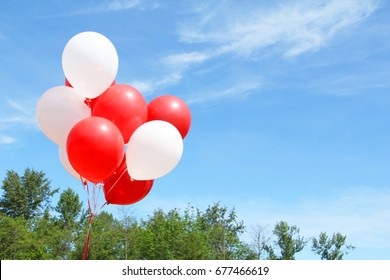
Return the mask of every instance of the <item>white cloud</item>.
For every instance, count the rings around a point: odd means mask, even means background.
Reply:
[[[157,86],[173,85],[178,83],[193,66],[203,64],[209,60],[219,58],[224,55],[233,54],[248,58],[269,55],[279,54],[285,58],[296,57],[307,52],[315,51],[324,46],[335,36],[344,30],[364,20],[378,8],[378,0],[352,0],[340,1],[334,0],[332,1],[285,1],[280,4],[269,7],[264,7],[259,4],[244,5],[240,2],[230,1],[221,1],[196,2],[196,6],[189,12],[189,16],[180,25],[178,29],[179,40],[188,44],[203,47],[195,51],[175,53],[162,58],[162,64],[169,74],[157,81],[149,81],[147,89],[150,90]],[[209,100],[235,97],[240,94],[244,95],[248,92],[258,88],[260,84],[244,78],[236,82],[237,86],[207,94],[196,95],[189,98],[188,103],[201,103]]]
[[[12,144],[16,142],[16,139],[7,135],[0,135],[0,145],[7,145]]]
[[[174,84],[175,84],[182,79],[182,72],[180,71],[175,71],[177,72],[173,72],[165,76],[161,79],[154,82],[154,84],[156,87],[169,85]]]
[[[233,87],[223,89],[218,91],[208,92],[203,92],[199,94],[194,94],[185,102],[189,104],[204,103],[213,100],[213,101],[228,98],[241,98],[246,96],[252,92],[259,89],[263,85],[259,82],[248,82],[242,83],[237,85]]]
[[[163,57],[163,62],[168,65],[180,67],[186,67],[192,65],[192,64],[201,63],[207,60],[211,57],[211,54],[209,54],[201,52],[188,52],[186,53],[181,53],[170,55],[164,58]]]
[[[31,100],[25,101],[16,100],[12,99],[7,99],[7,103],[8,112],[6,117],[0,117],[0,127],[8,126],[21,125],[31,127],[38,127],[35,116],[35,106],[36,102],[32,102]]]
[[[184,75],[184,72],[194,65],[199,64],[209,59],[211,55],[206,53],[200,52],[184,52],[182,53],[172,54],[162,58],[161,62],[167,74],[158,79],[148,80],[136,80],[129,82],[142,93],[152,93],[157,89],[162,87],[174,85],[180,82]]]
[[[74,16],[93,14],[98,14],[112,12],[117,12],[124,11],[132,9],[145,10],[152,10],[158,8],[159,6],[158,2],[153,1],[133,0],[111,0],[103,2],[97,5],[93,5],[77,10],[69,15]]]
[[[23,100],[23,101],[11,99],[7,99],[6,106],[3,106],[2,110],[2,114],[0,116],[0,145],[7,145],[12,144],[18,142],[16,138],[6,135],[10,132],[20,129],[21,127],[31,129],[37,129],[38,125],[35,116],[35,106],[36,102],[32,102],[32,100]]]
[[[292,58],[311,51],[315,51],[329,43],[332,38],[346,29],[366,19],[379,7],[378,0],[352,0],[340,1],[335,0],[331,1],[285,1],[267,8],[258,3],[243,6],[241,2],[229,1],[212,1],[196,2],[195,7],[189,10],[185,21],[180,23],[178,30],[179,40],[197,49],[190,51],[179,51],[161,58],[160,62],[164,73],[162,77],[156,79],[136,80],[131,83],[144,94],[152,93],[156,89],[177,84],[196,66],[203,67],[205,63],[212,59],[216,59],[226,55],[238,55],[248,58],[278,54],[286,58]],[[188,98],[188,103],[203,103],[208,101],[247,95],[260,87],[260,83],[241,74],[241,79],[236,78],[234,85],[228,88],[207,93],[195,94]],[[126,7],[122,4],[111,4],[115,7]]]
[[[140,6],[141,2],[140,0],[116,0],[109,2],[107,4],[100,6],[102,7],[102,11],[104,11],[103,8],[105,8],[105,11],[119,11],[123,10],[132,9]]]
[[[129,83],[131,85],[141,92],[143,94],[146,96],[156,91],[156,89],[160,89],[162,87],[177,84],[182,78],[182,71],[180,71],[176,70],[176,71],[170,73],[166,75],[159,79],[151,80],[134,80]]]
[[[129,82],[129,84],[135,88],[141,93],[144,95],[153,91],[154,85],[154,83],[150,81],[132,80],[134,81]]]
[[[364,20],[378,8],[378,0],[365,0],[361,1],[353,0],[340,1],[334,0],[332,1],[290,1],[271,8],[257,7],[245,7],[239,2],[222,2],[213,2],[205,8],[194,10],[195,18],[180,27],[179,34],[181,41],[189,43],[210,43],[215,45],[215,54],[232,53],[243,55],[250,55],[257,51],[269,48],[281,53],[285,57],[294,57],[309,51],[314,51],[323,46],[334,36],[342,30]]]

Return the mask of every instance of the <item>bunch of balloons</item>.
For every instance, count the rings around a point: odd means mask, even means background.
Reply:
[[[40,128],[47,137],[59,146],[59,158],[66,171],[76,178],[81,178],[95,184],[102,184],[106,201],[112,204],[130,204],[140,201],[149,193],[155,179],[167,174],[179,163],[183,152],[183,140],[190,128],[191,116],[187,105],[179,98],[171,95],[159,96],[147,104],[141,93],[134,87],[124,84],[117,84],[115,80],[118,69],[118,56],[115,48],[111,41],[101,34],[94,32],[84,32],[76,35],[67,42],[62,55],[62,66],[66,80],[65,85],[48,89],[40,98],[37,104],[36,113]]]

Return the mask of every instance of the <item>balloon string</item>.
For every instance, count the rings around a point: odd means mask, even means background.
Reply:
[[[83,255],[82,260],[86,260],[88,255],[89,249],[89,244],[91,237],[92,226],[92,222],[94,218],[100,210],[104,208],[104,207],[109,204],[106,202],[94,213],[90,212],[89,220],[89,224],[86,241],[85,243]]]
[[[102,191],[102,185],[99,185],[95,184],[95,188],[99,189],[98,190],[97,197],[96,195],[95,202],[95,209],[93,210],[96,210],[98,202],[100,198],[100,196],[102,192],[101,189]]]
[[[82,259],[85,260],[87,259],[89,249],[89,245],[91,237],[92,227],[92,222],[94,218],[100,210],[102,210],[107,204],[108,206],[108,202],[104,202],[102,206],[98,209],[98,203],[101,192],[101,186],[97,183],[98,184],[95,183],[91,194],[90,192],[88,182],[89,181],[84,181],[82,177],[80,176],[81,181],[85,192],[87,197],[88,209],[89,215],[89,225],[83,254]]]
[[[107,194],[113,189],[125,173],[126,171],[127,173],[127,169],[126,167],[122,173],[111,187],[107,192]]]
[[[93,211],[95,211],[97,206],[96,192],[96,188],[97,186],[95,183],[92,191],[93,205]]]
[[[86,242],[85,244],[84,251],[82,259],[85,260],[86,260],[88,254],[89,248],[90,236],[91,238],[92,221],[94,216],[91,212],[89,220],[89,226],[87,234]]]
[[[85,179],[85,182],[81,176],[80,175],[80,180],[82,184],[84,191],[85,194],[87,199],[88,207],[88,212],[91,213],[92,213],[92,211],[90,201],[89,188],[88,183]]]
[[[104,207],[110,203],[106,202],[99,208],[99,210],[97,212],[104,208]]]

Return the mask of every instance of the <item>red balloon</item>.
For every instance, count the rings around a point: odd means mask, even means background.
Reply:
[[[127,171],[126,160],[125,157],[120,166],[110,177],[102,181],[104,184],[103,189],[106,201],[111,204],[125,205],[132,204],[138,202],[144,198],[150,191],[152,187],[154,180],[150,180],[140,181],[131,179],[129,174]]]
[[[187,134],[190,128],[191,122],[191,116],[190,111],[188,107],[183,100],[179,98],[174,96],[167,95],[165,96],[160,96],[152,100],[148,105],[148,121],[156,120],[160,120],[165,121],[170,123],[176,127],[180,133],[183,139]]]
[[[65,79],[65,86],[72,87],[73,87],[66,78]]]
[[[111,175],[121,163],[124,156],[124,143],[123,138],[118,128],[109,120],[99,117],[89,117],[78,122],[71,130],[67,139],[67,152],[70,163],[77,173],[88,180],[94,183],[100,182]]]
[[[121,132],[126,144],[129,141],[130,137],[138,127],[147,121],[147,104],[140,92],[131,86],[123,84],[117,84],[112,86],[100,96],[98,100],[95,103],[92,109],[92,116],[99,116],[110,120],[117,125]]]

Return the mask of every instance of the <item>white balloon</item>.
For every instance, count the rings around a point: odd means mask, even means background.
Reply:
[[[155,179],[163,176],[170,172],[177,165],[181,158],[183,151],[183,141],[180,132],[171,124],[164,121],[157,120],[145,123],[138,128],[132,135],[127,146],[126,153],[126,160],[128,171],[131,177],[137,180],[146,180]]]
[[[110,40],[103,35],[95,32],[83,32],[76,35],[70,39],[63,50],[62,59],[62,65],[65,76],[69,82],[76,90],[81,95],[88,98],[95,98],[104,92],[114,81],[118,70],[118,57],[116,49]]]
[[[79,180],[81,179],[84,184],[88,183],[86,179],[81,177],[74,169],[70,163],[67,153],[65,148],[61,147],[59,147],[59,155],[60,161],[65,170],[72,176],[77,179]]]
[[[48,89],[40,98],[36,107],[36,115],[40,128],[49,139],[60,146],[65,147],[68,134],[73,127],[78,121],[91,116],[91,109],[84,103],[84,99],[81,95],[77,94],[73,88],[65,86],[58,86]]]
[[[80,176],[74,169],[70,163],[69,160],[66,150],[67,149],[63,147],[59,147],[59,155],[60,161],[63,167],[68,173],[74,177],[74,178],[78,179],[82,178]]]

